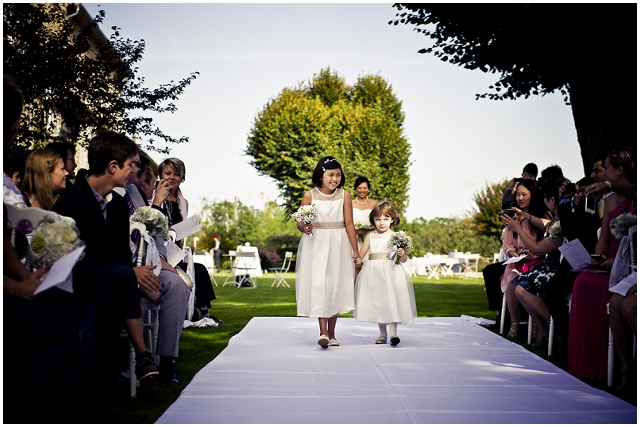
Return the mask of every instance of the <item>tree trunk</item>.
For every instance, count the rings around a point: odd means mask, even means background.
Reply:
[[[609,63],[616,72],[613,76],[611,72],[605,73],[590,73],[585,68],[579,77],[571,81],[569,92],[573,115],[585,173],[587,177],[591,172],[593,164],[600,157],[604,158],[612,149],[622,146],[635,147],[637,143],[637,121],[636,68],[620,71],[621,67],[616,67]],[[597,57],[592,59],[597,62]]]

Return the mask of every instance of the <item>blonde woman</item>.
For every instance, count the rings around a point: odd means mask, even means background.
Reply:
[[[69,173],[65,169],[65,165],[63,160],[59,153],[51,150],[41,149],[43,150],[36,150],[30,154],[26,161],[24,177],[22,182],[21,189],[25,196],[31,206],[40,208],[46,210],[50,210],[58,197],[55,193],[62,191],[66,188],[66,178]]]

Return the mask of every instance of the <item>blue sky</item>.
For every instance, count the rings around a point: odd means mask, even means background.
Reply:
[[[412,147],[410,174],[409,204],[406,213],[407,219],[462,216],[473,208],[473,194],[487,183],[518,176],[526,163],[534,162],[542,169],[553,164],[560,165],[568,178],[576,180],[583,176],[581,158],[570,107],[564,105],[561,94],[510,101],[475,100],[475,93],[485,93],[498,77],[444,63],[432,56],[417,54],[418,50],[429,45],[430,39],[413,31],[410,27],[387,25],[397,12],[390,4],[339,4],[209,4],[101,3],[107,15],[102,29],[108,37],[114,24],[119,26],[124,37],[147,42],[139,73],[151,87],[188,76],[190,72],[199,71],[200,75],[176,103],[179,112],[157,116],[155,120],[162,130],[175,137],[190,136],[191,143],[171,147],[171,155],[182,159],[187,167],[187,176],[182,188],[196,213],[202,205],[203,198],[212,201],[232,200],[237,196],[243,203],[260,208],[268,201],[278,199],[278,190],[270,178],[259,176],[243,153],[249,131],[258,112],[285,87],[293,87],[329,66],[351,83],[363,74],[379,74],[391,84],[396,95],[402,102],[405,115],[405,135]],[[93,16],[99,9],[98,4],[83,4]],[[167,156],[151,154],[158,162]]]

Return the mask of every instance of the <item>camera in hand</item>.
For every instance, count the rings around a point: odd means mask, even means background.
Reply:
[[[510,209],[506,209],[504,212],[500,212],[498,213],[500,217],[501,216],[506,215],[512,218],[514,218],[515,214],[515,210],[511,208],[508,208]]]

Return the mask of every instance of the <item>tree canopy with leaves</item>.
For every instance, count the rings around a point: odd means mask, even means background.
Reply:
[[[488,98],[496,100],[527,98],[531,95],[544,95],[558,90],[565,95],[565,102],[571,105],[585,172],[587,176],[595,160],[615,147],[632,144],[636,137],[637,120],[636,115],[636,52],[637,4],[464,4],[435,4],[396,4],[398,19],[388,22],[395,25],[402,24],[414,26],[416,31],[434,40],[433,46],[420,49],[419,53],[431,53],[442,60],[468,69],[500,74],[498,81],[490,87],[493,93],[477,94],[477,98]]]
[[[311,177],[318,160],[325,155],[335,156],[341,163],[346,176],[345,188],[352,189],[356,177],[364,175],[372,182],[371,198],[390,200],[401,214],[407,206],[408,176],[410,146],[403,134],[404,115],[400,102],[393,93],[391,86],[379,75],[367,75],[359,77],[353,86],[347,85],[339,75],[328,68],[322,70],[310,81],[293,88],[286,88],[276,97],[270,100],[259,113],[249,134],[246,154],[252,157],[251,164],[261,174],[274,179],[284,200],[285,213],[289,214],[297,209],[304,193],[312,186]]]
[[[113,33],[108,40],[98,28],[106,13],[102,10],[92,19],[80,4],[67,5],[35,3],[4,3],[3,7],[4,53],[3,73],[13,75],[20,85],[24,94],[26,107],[14,140],[22,145],[47,141],[59,124],[51,118],[61,117],[68,132],[66,136],[69,140],[86,145],[94,130],[108,129],[136,136],[139,141],[147,144],[144,148],[169,153],[168,146],[161,147],[158,143],[180,143],[189,141],[186,136],[175,138],[163,133],[154,123],[148,112],[163,113],[177,111],[173,103],[196,77],[197,71],[175,83],[171,82],[154,89],[144,87],[145,78],[138,76],[137,64],[142,58],[145,47],[145,40],[135,41],[121,37],[120,28],[112,27]]]

